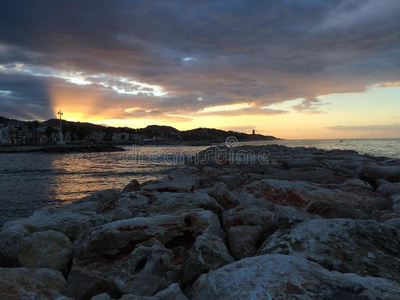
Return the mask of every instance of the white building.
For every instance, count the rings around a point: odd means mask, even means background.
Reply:
[[[5,144],[9,143],[9,139],[8,128],[6,127],[1,126],[0,129],[0,144]]]

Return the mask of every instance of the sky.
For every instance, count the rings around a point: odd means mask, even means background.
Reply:
[[[290,139],[335,138],[400,138],[400,0],[292,0],[260,1],[248,0],[202,1],[132,0],[106,1],[0,0],[0,116],[27,120],[55,118],[58,110],[63,109],[65,120],[84,121],[113,126],[143,127],[153,124],[173,126],[182,130],[204,127],[259,133]]]

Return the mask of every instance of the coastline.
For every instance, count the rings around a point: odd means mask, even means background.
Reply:
[[[110,298],[149,297],[163,300],[162,295],[169,294],[171,298],[188,299],[222,298],[234,290],[241,299],[250,293],[257,293],[258,297],[288,298],[297,295],[311,298],[322,289],[326,297],[346,295],[384,299],[398,298],[400,294],[400,277],[397,269],[400,265],[400,159],[362,155],[350,150],[325,150],[311,148],[268,145],[266,146],[214,147],[200,152],[186,168],[174,171],[163,179],[139,183],[134,179],[122,190],[105,190],[58,208],[48,207],[38,210],[31,217],[6,222],[0,231],[0,273],[6,280],[0,284],[0,296],[9,296],[3,286],[13,287],[21,298],[32,292],[81,299],[107,293]],[[17,282],[28,277],[44,289]]]
[[[124,151],[126,150],[115,145],[99,144],[101,145],[2,145],[0,148],[0,154],[3,153],[77,153],[100,152],[109,152]]]

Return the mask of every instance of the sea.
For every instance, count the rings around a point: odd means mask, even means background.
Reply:
[[[52,154],[36,153],[0,154],[0,226],[7,221],[29,216],[36,210],[45,206],[52,205],[56,207],[70,203],[100,190],[115,188],[124,188],[132,179],[136,179],[140,182],[161,178],[176,168],[184,168],[186,159],[207,148],[207,146],[124,146],[126,152]],[[249,142],[238,144],[250,145],[278,144],[293,147],[313,147],[328,150],[337,149],[354,150],[360,153],[393,158],[400,158],[400,139],[348,139],[346,140],[284,140]]]

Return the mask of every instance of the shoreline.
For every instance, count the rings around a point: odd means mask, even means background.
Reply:
[[[264,146],[242,146],[231,148],[209,148],[199,153],[187,167],[174,170],[162,179],[138,183],[134,178],[123,190],[104,190],[59,208],[47,207],[38,210],[30,217],[6,222],[0,230],[0,275],[4,275],[5,283],[0,283],[0,294],[5,297],[9,296],[2,285],[11,286],[22,297],[30,293],[86,299],[107,292],[107,299],[127,299],[146,296],[161,300],[164,294],[173,295],[171,299],[199,299],[225,297],[234,289],[240,298],[246,298],[251,293],[257,293],[258,297],[289,298],[298,295],[309,299],[322,292],[327,298],[341,295],[362,296],[368,295],[373,299],[391,299],[400,297],[400,246],[400,159],[362,155],[350,150],[327,150],[300,147],[292,148],[273,144]],[[46,284],[45,291],[22,283],[29,277],[40,286]]]
[[[99,144],[101,145],[2,145],[0,148],[0,154],[3,153],[78,153],[101,152],[109,152],[126,151],[122,148],[115,145]]]

